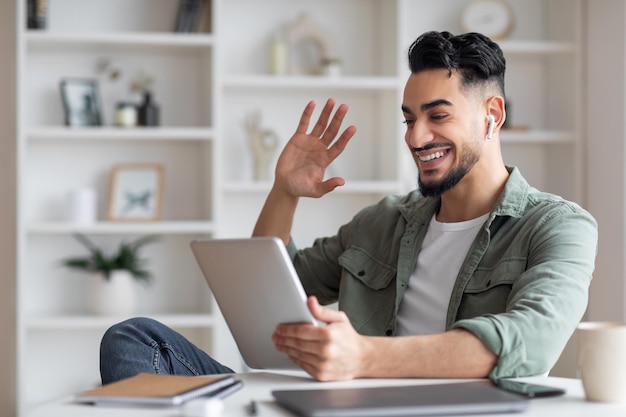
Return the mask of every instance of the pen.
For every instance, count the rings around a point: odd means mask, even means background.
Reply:
[[[248,406],[248,414],[251,416],[257,416],[258,414],[258,410],[256,401],[252,400],[251,400]]]
[[[236,380],[232,383],[224,387],[218,391],[212,394],[212,396],[218,398],[222,399],[228,396],[234,392],[240,389],[243,385],[243,381],[239,380]]]

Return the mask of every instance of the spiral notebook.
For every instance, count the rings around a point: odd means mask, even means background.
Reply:
[[[140,374],[78,394],[73,398],[78,402],[98,405],[121,406],[178,406],[190,400],[200,397],[211,397],[224,398],[242,387],[243,382],[231,375],[219,376],[186,376],[140,373]]]

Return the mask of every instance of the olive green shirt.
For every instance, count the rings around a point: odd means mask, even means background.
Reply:
[[[516,168],[507,168],[510,174],[503,192],[470,248],[456,279],[447,311],[446,329],[464,328],[482,340],[499,358],[489,377],[494,378],[542,374],[549,370],[555,363],[586,309],[597,247],[597,223],[591,215],[576,204],[532,188]],[[440,206],[440,199],[423,197],[417,190],[404,196],[391,196],[361,211],[333,237],[317,239],[311,248],[298,250],[292,241],[287,247],[307,294],[316,295],[322,304],[338,301],[338,307],[346,313],[355,329],[363,335],[392,336],[396,334],[396,316],[431,218]],[[441,261],[445,262],[446,253],[441,253]]]

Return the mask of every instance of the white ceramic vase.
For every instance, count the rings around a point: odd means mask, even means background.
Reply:
[[[131,315],[135,312],[137,303],[137,283],[132,275],[126,270],[115,270],[111,272],[110,278],[106,280],[102,273],[96,273],[96,276],[92,277],[90,289],[90,299],[89,308],[92,313],[100,315],[115,315],[126,316]]]

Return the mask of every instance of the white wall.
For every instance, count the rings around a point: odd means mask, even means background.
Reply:
[[[15,129],[15,46],[16,42],[15,11],[15,1],[2,0],[0,4],[0,272],[1,287],[0,296],[0,334],[2,338],[0,345],[0,416],[15,416],[15,344],[15,206],[16,202],[15,187],[15,140],[16,136]]]

